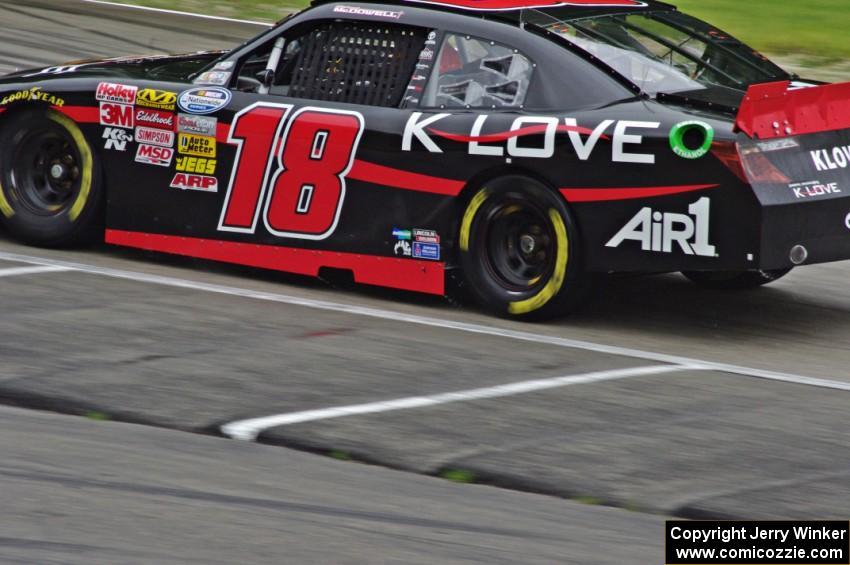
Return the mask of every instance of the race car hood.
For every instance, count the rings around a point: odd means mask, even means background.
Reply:
[[[89,78],[93,77],[116,78],[143,78],[156,80],[180,82],[189,80],[191,76],[225,53],[221,51],[208,51],[179,55],[138,56],[103,59],[96,59],[71,62],[58,66],[18,71],[1,77],[0,82],[16,82],[23,78],[42,80],[52,78]]]

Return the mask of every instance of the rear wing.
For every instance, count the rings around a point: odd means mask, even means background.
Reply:
[[[770,139],[845,129],[850,129],[850,83],[843,83],[801,88],[790,88],[791,81],[781,81],[750,86],[743,100],[736,119],[736,131],[741,131],[753,139]]]

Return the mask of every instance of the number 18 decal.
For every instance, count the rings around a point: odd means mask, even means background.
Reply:
[[[345,178],[352,166],[364,127],[364,117],[356,112],[309,107],[300,108],[292,114],[293,106],[260,102],[241,111],[235,116],[227,142],[238,146],[236,162],[228,188],[218,230],[254,234],[260,213],[269,232],[278,237],[320,240],[329,237],[337,227],[346,192]]]

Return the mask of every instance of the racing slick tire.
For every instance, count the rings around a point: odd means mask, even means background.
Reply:
[[[681,272],[685,277],[702,287],[721,290],[740,290],[756,288],[774,282],[788,274],[793,268],[783,268],[785,269],[742,271],[693,271]]]
[[[478,303],[495,314],[508,318],[535,321],[566,314],[577,307],[590,289],[590,278],[582,269],[576,223],[560,195],[539,182],[523,176],[513,175],[495,179],[473,193],[461,220],[459,238],[460,263],[467,288]]]
[[[66,116],[53,110],[41,111],[28,109],[9,117],[0,128],[0,218],[13,236],[29,244],[47,247],[63,247],[85,242],[96,235],[101,222],[102,188],[99,160],[77,124]]]

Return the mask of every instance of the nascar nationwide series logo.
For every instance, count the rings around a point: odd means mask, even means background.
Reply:
[[[201,115],[213,113],[225,107],[230,102],[232,95],[229,90],[223,88],[213,87],[208,87],[204,88],[197,88],[185,91],[180,96],[177,103],[182,111],[192,114],[201,114]]]
[[[617,248],[626,241],[635,241],[641,243],[641,250],[665,253],[673,253],[675,244],[687,255],[707,257],[716,257],[716,248],[709,241],[710,198],[704,197],[689,206],[688,211],[690,215],[656,211],[649,207],[643,207],[605,246],[612,248]]]
[[[98,85],[95,96],[98,101],[109,102],[123,104],[134,104],[137,96],[138,88],[134,86],[129,86],[115,83],[103,82]]]
[[[142,89],[136,96],[136,105],[138,106],[163,110],[174,110],[176,105],[177,97],[176,93],[152,89]]]

